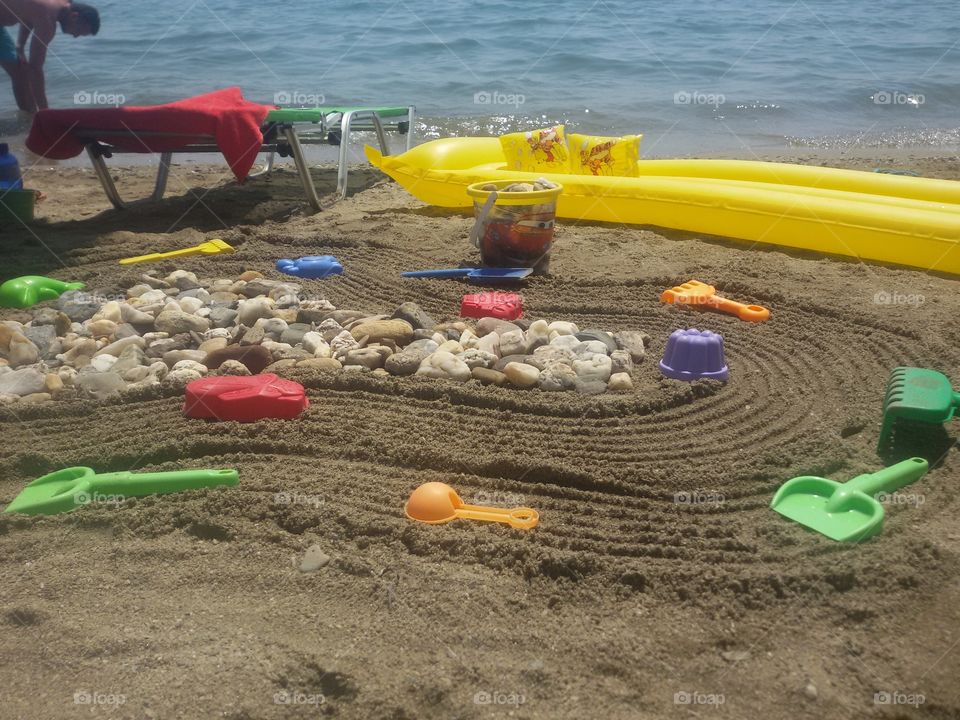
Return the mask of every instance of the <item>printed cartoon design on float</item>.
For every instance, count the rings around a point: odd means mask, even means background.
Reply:
[[[605,175],[613,175],[615,162],[612,151],[619,141],[611,140],[581,150],[580,153],[581,164],[589,169],[592,175],[596,176]]]
[[[528,132],[526,138],[531,150],[538,161],[551,163],[562,162],[566,160],[566,153],[562,131],[556,126],[549,129],[537,132]]]

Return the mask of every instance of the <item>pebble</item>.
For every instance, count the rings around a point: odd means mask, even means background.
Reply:
[[[64,383],[61,377],[55,373],[48,373],[44,380],[46,392],[56,395],[64,389]]]
[[[209,353],[218,350],[224,349],[228,344],[228,339],[225,337],[211,337],[200,344],[197,349],[205,353]]]
[[[231,345],[221,350],[217,350],[209,354],[200,362],[210,369],[219,368],[225,360],[237,360],[247,367],[252,374],[258,374],[274,360],[269,350],[261,346],[249,346]]]
[[[612,364],[611,360],[607,355],[597,354],[591,358],[574,360],[573,364],[573,368],[578,378],[584,381],[599,381],[605,383],[610,379],[612,368]]]
[[[90,322],[105,320],[117,324],[122,320],[121,307],[120,302],[115,301],[109,301],[102,305],[92,317]]]
[[[398,345],[407,345],[413,338],[413,328],[410,323],[404,320],[395,319],[393,320],[381,320],[362,322],[352,328],[351,333],[354,338],[358,340],[367,335],[370,342],[381,342],[385,340],[391,340]]]
[[[113,366],[118,361],[117,357],[107,354],[97,354],[88,365],[98,372],[102,373],[111,370]]]
[[[572,351],[574,351],[581,346],[582,342],[573,335],[555,335],[550,342],[550,347],[560,348]]]
[[[7,359],[12,367],[16,367],[36,363],[39,359],[39,351],[36,345],[25,336],[19,332],[13,334],[10,339],[7,354]]]
[[[354,349],[347,352],[343,360],[344,366],[353,365],[359,365],[371,370],[383,367],[385,357],[375,349],[367,347]]]
[[[571,322],[559,321],[555,321],[549,324],[548,329],[552,341],[556,336],[567,335],[574,335],[574,337],[579,330],[576,324]]]
[[[136,308],[131,305],[125,303],[120,305],[121,313],[121,320],[136,327],[153,327],[154,321],[153,316]]]
[[[476,349],[467,349],[457,356],[472,370],[478,367],[489,368],[493,368],[498,359],[496,355]]]
[[[645,357],[645,347],[650,343],[651,339],[649,335],[643,332],[633,331],[621,331],[614,334],[613,338],[618,348],[629,352],[634,362],[639,362]]]
[[[527,346],[527,342],[523,331],[519,329],[515,330],[509,330],[499,334],[499,344],[501,355],[525,354]]]
[[[238,311],[232,309],[227,307],[216,307],[211,310],[209,317],[210,324],[215,328],[225,328],[233,326],[238,316]]]
[[[301,341],[304,349],[316,357],[321,358],[331,357],[332,351],[330,346],[319,331],[311,331],[304,334]]]
[[[119,374],[112,372],[83,372],[78,374],[73,384],[85,394],[96,399],[101,400],[117,394],[126,387],[126,383]]]
[[[194,370],[202,375],[206,375],[208,371],[208,368],[195,360],[185,359],[174,364],[171,370],[175,371],[186,368]]]
[[[172,368],[179,363],[183,361],[188,360],[203,364],[205,360],[209,357],[209,354],[199,350],[173,350],[163,354],[162,359],[165,365]]]
[[[451,353],[438,350],[423,360],[416,374],[434,378],[461,381],[465,381],[471,378],[471,370],[463,361]]]
[[[549,342],[549,337],[550,333],[548,324],[543,320],[535,320],[530,326],[526,332],[526,338],[527,342],[526,351],[528,354],[533,352],[540,347],[547,345]]]
[[[32,393],[21,397],[20,401],[25,403],[44,402],[52,400],[52,395],[45,392],[40,392],[38,393]]]
[[[493,332],[502,333],[513,330],[522,330],[519,326],[513,323],[497,318],[489,317],[485,317],[478,320],[476,327],[476,334],[481,337]]]
[[[630,375],[625,372],[611,374],[607,387],[608,390],[612,392],[627,392],[633,389],[633,383]]]
[[[175,270],[167,276],[164,280],[167,284],[175,287],[181,290],[189,290],[200,287],[196,274],[190,271],[182,270]]]
[[[238,320],[240,324],[251,328],[260,318],[272,318],[274,313],[275,301],[266,297],[253,297],[255,298],[245,300],[240,304],[238,312]]]
[[[393,375],[406,376],[416,373],[424,359],[439,349],[435,341],[428,339],[415,340],[398,353],[392,355],[385,361],[385,369]]]
[[[61,351],[61,347],[54,325],[29,326],[23,330],[23,335],[35,345],[41,358],[49,360]]]
[[[280,341],[294,346],[302,343],[305,335],[311,331],[311,325],[302,323],[294,323],[289,325],[281,334]],[[314,351],[308,351],[312,353]]]
[[[0,374],[0,394],[21,396],[44,391],[46,386],[44,373],[34,368],[23,368],[18,370],[13,370]]]
[[[393,313],[392,318],[405,321],[411,326],[413,330],[422,329],[432,329],[435,324],[434,320],[417,304],[413,302],[404,302]]]
[[[166,332],[172,335],[193,331],[202,332],[210,328],[209,321],[178,309],[172,304],[167,306],[160,312],[155,321],[155,326],[158,331]]]
[[[535,367],[526,363],[516,362],[510,362],[505,367],[503,371],[507,378],[513,385],[526,388],[537,385],[540,375],[540,371]]]
[[[500,342],[500,335],[496,332],[491,332],[479,338],[475,349],[489,353],[499,357],[501,355]]]
[[[632,357],[628,351],[619,349],[610,353],[612,365],[612,374],[623,373],[630,373],[634,367],[634,363]]]
[[[190,368],[183,368],[176,370],[171,370],[163,379],[161,384],[166,388],[179,391],[184,389],[189,383],[202,377],[201,373]]]
[[[474,367],[471,372],[472,376],[483,384],[490,384],[500,386],[506,382],[507,376],[502,372],[482,367]]]
[[[454,354],[461,354],[464,350],[463,346],[456,340],[448,340],[439,345],[438,350]]]
[[[82,322],[93,317],[101,305],[90,293],[78,290],[62,293],[56,303],[58,309],[68,317],[72,322]]]
[[[318,545],[312,545],[307,549],[302,558],[299,565],[299,570],[304,573],[311,573],[319,570],[328,565],[331,559]]]
[[[217,370],[218,375],[243,376],[250,376],[251,374],[250,370],[242,363],[236,360],[229,359],[222,362],[222,363]]]
[[[338,360],[331,358],[311,358],[302,360],[296,362],[296,367],[301,368],[307,368],[330,371],[340,370],[343,366]]]
[[[548,391],[565,391],[573,389],[575,387],[577,376],[573,368],[566,364],[558,362],[549,363],[541,372],[538,383],[541,390]]]
[[[818,691],[816,687],[813,683],[809,683],[803,688],[804,695],[808,698],[815,701],[818,697]]]
[[[95,355],[107,354],[119,357],[120,354],[128,347],[134,346],[142,348],[146,348],[146,341],[141,336],[130,336],[106,345],[98,350]]]
[[[115,321],[107,319],[89,320],[85,325],[87,331],[95,338],[109,337],[114,335],[118,325]]]
[[[196,314],[198,310],[204,307],[204,303],[200,298],[188,296],[187,297],[179,296],[177,302],[182,310],[190,314]]]

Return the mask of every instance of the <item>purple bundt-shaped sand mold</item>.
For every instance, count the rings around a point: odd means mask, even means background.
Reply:
[[[729,370],[725,363],[723,339],[721,335],[707,330],[702,331],[692,328],[674,331],[668,339],[663,358],[659,364],[662,373],[669,378],[680,380],[689,381],[705,378],[723,381],[728,380]]]

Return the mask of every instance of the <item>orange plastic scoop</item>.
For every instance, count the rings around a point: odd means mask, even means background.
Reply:
[[[405,507],[405,513],[410,519],[431,524],[445,523],[459,518],[504,523],[519,529],[531,529],[538,524],[539,517],[538,512],[530,508],[522,507],[512,509],[466,505],[451,486],[440,482],[428,482],[420,486],[413,491]]]
[[[742,320],[752,322],[759,322],[767,320],[771,312],[766,308],[756,305],[747,305],[716,295],[715,287],[696,280],[691,280],[682,284],[664,291],[661,296],[661,302],[709,307],[738,317]]]

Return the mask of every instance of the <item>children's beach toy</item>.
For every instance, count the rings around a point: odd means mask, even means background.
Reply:
[[[411,494],[405,508],[405,513],[410,519],[426,523],[435,524],[445,523],[459,518],[484,521],[505,523],[519,529],[531,529],[537,525],[539,518],[537,511],[530,508],[522,507],[509,509],[505,508],[466,505],[451,486],[440,482],[427,482],[415,489]]]
[[[48,515],[69,511],[91,502],[120,502],[125,498],[177,492],[193,489],[238,484],[238,473],[235,469],[199,470],[152,473],[121,472],[98,474],[91,468],[78,466],[62,469],[33,480],[17,495],[3,512],[8,513],[41,514]]]
[[[700,331],[696,329],[681,329],[673,332],[668,339],[663,358],[659,364],[661,372],[667,377],[678,380],[691,381],[703,378],[727,381],[729,373],[725,360],[723,339],[721,335],[708,330]]]
[[[518,268],[461,268],[404,272],[400,274],[404,277],[421,278],[465,278],[475,284],[490,284],[519,283],[533,272],[533,268],[522,267]]]
[[[7,226],[17,228],[24,224],[33,223],[36,203],[43,197],[38,191],[30,189],[10,189],[8,190],[0,190],[0,228]]]
[[[187,385],[183,412],[187,417],[251,422],[267,418],[284,419],[295,419],[310,405],[303,386],[298,383],[280,378],[273,374],[260,374],[251,376],[218,376],[202,378],[191,382]]]
[[[15,155],[9,152],[9,145],[6,143],[0,143],[0,196],[6,190],[23,188],[22,177],[19,163]]]
[[[751,322],[759,322],[767,320],[770,315],[769,309],[756,305],[747,305],[731,300],[716,295],[715,287],[696,280],[692,280],[664,291],[661,296],[661,302],[709,308],[736,316],[743,320]]]
[[[464,295],[461,302],[460,316],[478,318],[491,317],[507,320],[513,320],[523,317],[523,297],[516,293],[484,292],[482,293]]]
[[[927,369],[912,367],[897,367],[891,372],[884,400],[882,426],[877,448],[879,452],[884,448],[897,421],[901,419],[910,421],[934,424],[941,424],[949,421],[960,406],[960,393],[954,391],[948,378],[941,373]]]
[[[385,155],[368,145],[365,152],[369,161],[422,201],[432,205],[467,210],[473,204],[465,189],[472,184],[508,180],[533,182],[542,176],[564,186],[556,207],[559,218],[664,227],[710,236],[721,236],[788,247],[960,274],[960,181],[917,178],[850,170],[758,161],[693,159],[639,160],[636,176],[581,175],[546,171],[524,172],[509,170],[499,137],[469,137],[432,140],[397,155]]]
[[[233,247],[220,239],[215,239],[195,246],[173,251],[136,256],[119,260],[120,265],[125,265],[174,258],[186,257],[200,255],[214,255],[224,253],[228,254],[236,252]]]
[[[513,179],[470,184],[466,192],[474,201],[476,219],[470,242],[479,248],[483,265],[502,267],[533,267],[536,273],[544,273],[548,270],[555,223],[557,199],[563,188],[558,183],[555,187],[526,191],[512,191],[507,189],[527,181]]]
[[[281,272],[298,277],[312,279],[320,279],[332,275],[343,275],[343,266],[333,255],[324,255],[322,256],[307,256],[301,257],[296,260],[284,259],[277,260],[276,267]]]
[[[846,542],[863,540],[882,532],[884,513],[882,505],[874,496],[880,493],[891,493],[921,478],[928,471],[928,462],[922,458],[914,457],[872,474],[860,475],[845,483],[841,483],[816,476],[800,476],[787,481],[776,493],[771,504],[772,509],[791,520],[802,524],[836,541]]]
[[[22,276],[5,281],[0,287],[0,307],[11,308],[28,308],[40,302],[57,298],[64,292],[83,289],[86,285],[81,282],[66,282],[43,276]]]

